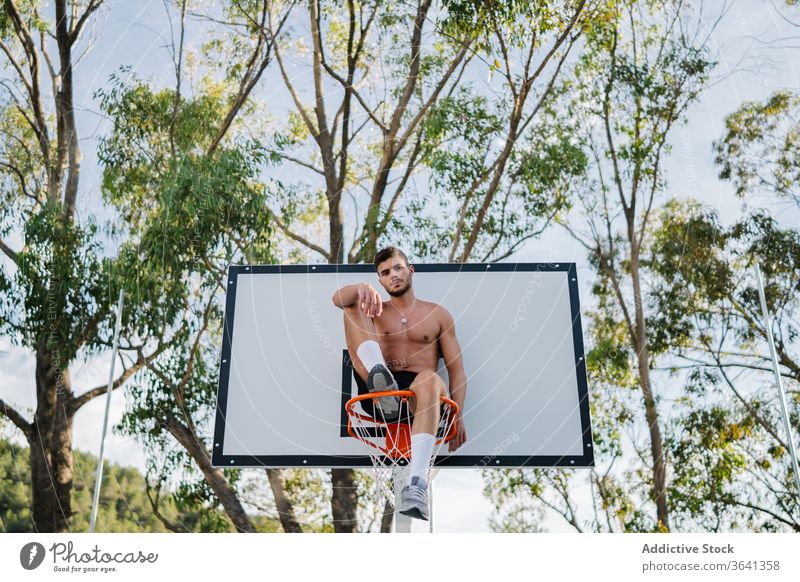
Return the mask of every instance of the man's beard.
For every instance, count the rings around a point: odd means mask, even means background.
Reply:
[[[405,285],[395,289],[392,287],[387,291],[390,296],[395,297],[400,297],[406,293],[411,287],[411,281],[409,280]]]

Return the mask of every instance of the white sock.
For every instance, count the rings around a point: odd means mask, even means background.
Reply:
[[[411,457],[410,470],[408,482],[410,484],[413,477],[418,477],[422,480],[427,481],[427,474],[435,442],[434,435],[426,433],[419,433],[411,436]]]
[[[379,345],[377,341],[371,340],[366,340],[357,349],[357,355],[369,373],[376,364],[382,364],[387,366]]]

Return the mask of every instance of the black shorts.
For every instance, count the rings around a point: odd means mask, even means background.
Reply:
[[[407,371],[395,371],[391,374],[395,379],[398,385],[398,390],[408,390],[418,373]],[[354,369],[353,372],[358,388],[358,394],[361,395],[369,394],[366,383]],[[361,405],[366,413],[370,416],[375,417],[374,402],[372,399],[365,399],[360,401]],[[413,414],[409,420],[408,418],[409,423],[413,418]]]
[[[408,390],[418,374],[417,372],[403,371],[395,371],[391,374],[395,379],[398,385],[398,390]],[[353,368],[353,375],[355,378],[358,389],[358,395],[370,394],[365,382]],[[376,418],[373,399],[365,399],[360,401],[362,407],[368,416]],[[400,421],[402,421],[412,425],[414,416],[410,409],[403,408]],[[440,417],[444,414],[446,405],[442,404],[440,408]],[[408,415],[403,413],[407,411]]]

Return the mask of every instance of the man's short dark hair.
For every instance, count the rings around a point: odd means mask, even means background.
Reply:
[[[378,265],[387,260],[394,257],[398,257],[402,258],[407,266],[410,264],[405,253],[397,247],[389,246],[379,251],[375,256],[374,265],[377,272]]]

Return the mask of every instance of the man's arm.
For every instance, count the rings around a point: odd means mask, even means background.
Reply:
[[[349,285],[340,289],[333,295],[332,300],[337,307],[343,309],[352,305],[358,304],[366,315],[370,317],[380,316],[383,308],[383,304],[379,294],[372,286],[366,283],[358,283],[360,284]]]
[[[358,284],[350,285],[343,287],[335,292],[332,298],[333,302],[337,307],[342,308],[352,305],[358,300],[358,287],[362,284]]]
[[[454,451],[467,440],[462,418],[467,387],[467,381],[463,365],[461,349],[456,336],[454,320],[449,312],[439,305],[441,330],[439,337],[439,344],[446,367],[448,371],[449,381],[450,398],[459,406],[459,413],[455,420],[457,434],[449,443],[449,451]]]

